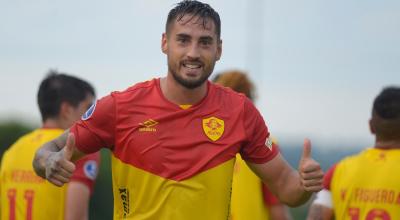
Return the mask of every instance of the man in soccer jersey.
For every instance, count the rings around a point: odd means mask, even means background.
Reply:
[[[32,166],[32,160],[37,149],[43,144],[57,137],[78,120],[93,102],[95,94],[93,87],[88,83],[78,78],[53,71],[41,82],[37,97],[43,123],[41,127],[22,137],[7,150],[3,156],[0,171],[0,220],[7,220],[25,219],[30,220],[65,220],[88,220],[89,199],[97,173],[100,158],[98,153],[88,155],[70,166],[75,168],[75,171],[70,173],[70,183],[60,188],[35,175]]]
[[[237,154],[234,168],[232,188],[231,209],[231,220],[245,220],[249,219],[254,220],[287,220],[292,218],[286,206],[279,202],[279,201],[262,182],[250,169],[242,158]],[[222,72],[216,75],[213,81],[217,84],[232,88],[234,91],[245,94],[250,100],[254,101],[255,97],[255,89],[253,84],[245,72],[235,70]],[[274,147],[278,145],[273,140]]]
[[[36,154],[34,164],[37,174],[60,186],[69,181],[69,177],[74,170],[70,158],[71,154],[73,160],[85,154],[95,152],[104,147],[111,149],[113,154],[112,160],[114,204],[114,219],[154,219],[193,220],[200,219],[217,220],[228,219],[233,167],[236,153],[240,153],[252,169],[270,188],[282,202],[295,206],[303,203],[308,200],[312,193],[321,189],[323,174],[318,163],[311,158],[311,147],[309,141],[305,141],[304,152],[299,164],[299,172],[292,169],[275,148],[269,138],[269,132],[260,114],[249,99],[243,95],[213,84],[207,80],[222,52],[221,29],[219,15],[209,5],[196,1],[184,0],[169,12],[166,24],[166,30],[161,39],[161,50],[167,55],[168,69],[166,76],[137,84],[121,92],[115,92],[101,99],[87,112],[83,118],[57,139],[44,145]]]
[[[324,189],[319,193],[311,206],[308,218],[309,220],[330,219],[373,220],[377,219],[386,220],[391,220],[400,219],[400,175],[398,175],[400,167],[400,87],[387,87],[377,96],[373,104],[372,116],[369,122],[371,133],[375,135],[375,147],[366,149],[358,154],[347,157],[329,169],[324,180]]]

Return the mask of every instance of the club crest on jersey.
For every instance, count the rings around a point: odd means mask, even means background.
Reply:
[[[224,131],[224,121],[218,118],[214,117],[210,117],[202,120],[202,124],[203,130],[205,134],[209,139],[213,141],[217,141],[223,135]]]
[[[89,179],[93,180],[97,177],[98,169],[97,162],[93,160],[88,160],[90,161],[85,162],[84,167],[84,173]]]
[[[83,120],[87,120],[91,117],[95,110],[96,106],[96,103],[97,102],[93,103],[91,107],[83,114],[81,119]]]

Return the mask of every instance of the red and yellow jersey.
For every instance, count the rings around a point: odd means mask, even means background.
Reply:
[[[36,220],[49,219],[60,220],[64,219],[64,209],[67,184],[62,187],[57,187],[36,175],[33,170],[32,163],[36,150],[45,143],[57,137],[62,134],[63,130],[57,129],[38,129],[22,137],[4,153],[1,164],[0,177],[0,220]],[[72,178],[72,181],[79,181],[87,185],[92,190],[94,180],[97,174],[99,159],[99,154],[92,154],[77,162],[77,169]],[[51,208],[48,208],[48,204],[52,204]]]
[[[327,173],[324,180],[324,186],[331,191],[335,215],[336,219],[351,220],[373,220],[377,219],[386,220],[395,220],[400,219],[400,175],[397,174],[400,167],[400,149],[388,149],[370,148],[356,155],[348,157],[343,160],[331,168]]]
[[[277,155],[278,151],[270,145],[266,146],[269,135],[267,128],[260,114],[246,97],[224,88],[208,83],[208,95],[200,102],[185,109],[168,101],[162,94],[158,78],[134,86],[123,92],[117,92],[103,98],[90,108],[81,121],[74,125],[70,131],[75,134],[77,148],[86,153],[94,152],[108,145],[113,152],[112,160],[114,203],[114,219],[128,219],[133,220],[156,219],[192,220],[201,219],[214,220],[229,219],[232,177],[236,153],[240,152],[243,158],[254,163],[266,163]]]
[[[278,199],[274,196],[262,182],[259,177],[255,175],[240,156],[238,153],[236,160],[234,168],[232,188],[231,215],[231,220],[266,220],[270,219],[270,216],[268,207],[274,205],[280,204]]]

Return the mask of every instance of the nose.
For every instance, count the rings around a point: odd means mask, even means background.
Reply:
[[[188,58],[192,59],[196,59],[200,57],[200,53],[198,45],[194,44],[190,46],[188,51],[187,54]]]

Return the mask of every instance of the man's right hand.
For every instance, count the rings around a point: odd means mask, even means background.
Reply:
[[[71,160],[75,147],[75,138],[73,134],[69,132],[67,140],[66,145],[61,151],[55,152],[51,152],[47,158],[45,164],[45,171],[46,179],[50,182],[57,186],[62,186],[66,183],[69,182],[72,175],[75,170],[75,164]]]

